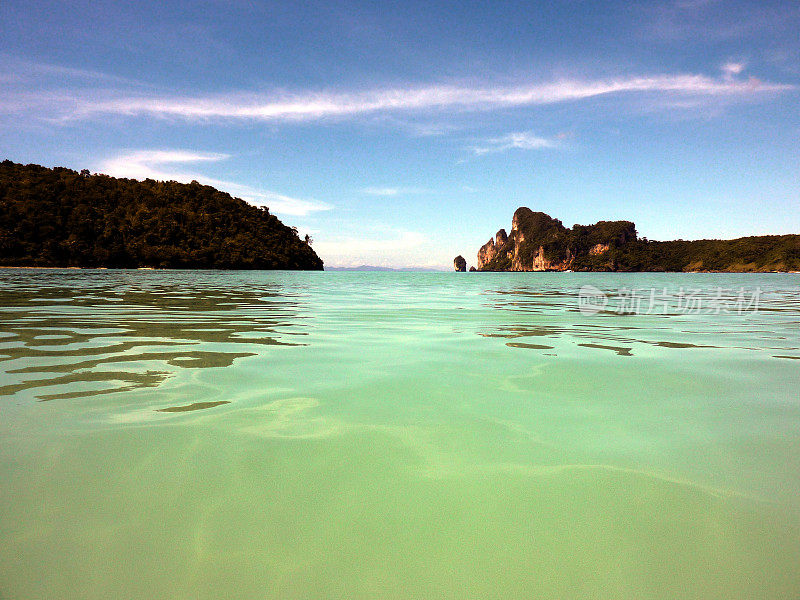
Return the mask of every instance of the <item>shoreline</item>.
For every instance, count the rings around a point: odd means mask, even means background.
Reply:
[[[410,273],[453,273],[458,272],[445,270],[439,271],[410,271],[396,270],[392,271],[350,270],[333,269],[329,270],[289,269],[232,269],[192,268],[120,267],[84,267],[74,266],[64,267],[42,266],[8,266],[0,265],[0,270],[106,270],[129,271],[272,271],[325,272],[350,272],[373,273],[379,272]],[[623,274],[750,274],[756,275],[779,274],[800,274],[800,271],[569,271],[473,271],[477,273],[553,273],[576,274],[604,273]]]

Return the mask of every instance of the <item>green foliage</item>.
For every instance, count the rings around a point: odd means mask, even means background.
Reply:
[[[614,257],[619,271],[710,271],[743,272],[800,271],[800,235],[782,235],[780,236],[758,236],[727,240],[668,241],[660,242],[642,240],[626,245],[618,250]]]
[[[174,268],[275,269],[322,269],[322,262],[308,244],[298,238],[297,231],[284,225],[264,207],[256,207],[209,186],[149,180],[120,179],[62,168],[49,169],[36,165],[20,165],[7,160],[0,163],[0,264],[7,266],[98,267],[127,268],[141,267]]]
[[[523,234],[522,239],[519,243],[518,257],[523,264],[529,264],[533,262],[534,256],[538,254],[540,247],[544,249],[544,255],[547,260],[555,261],[560,259],[560,254],[567,246],[567,239],[569,230],[564,227],[561,221],[553,218],[542,212],[535,212],[525,207],[521,207],[514,213],[514,222],[517,228],[516,234],[512,231],[511,241],[512,245],[520,237],[519,232]],[[498,263],[496,270],[503,270]]]
[[[512,259],[505,253],[496,255],[493,260],[492,260],[480,270],[493,271],[508,271],[512,270]]]

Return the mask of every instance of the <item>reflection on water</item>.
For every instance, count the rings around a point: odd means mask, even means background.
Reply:
[[[532,337],[559,338],[568,346],[611,351],[620,356],[635,356],[637,345],[684,350],[691,349],[749,350],[763,355],[775,351],[800,351],[800,346],[783,334],[784,328],[800,325],[800,288],[796,284],[763,290],[745,276],[717,276],[734,278],[740,285],[738,296],[729,292],[721,297],[719,287],[710,287],[701,275],[692,291],[692,307],[705,310],[687,310],[684,275],[650,275],[663,303],[656,307],[639,303],[639,311],[601,309],[589,314],[581,311],[579,283],[585,283],[590,274],[581,274],[568,289],[551,279],[541,286],[517,285],[504,289],[487,289],[482,294],[491,300],[487,306],[520,317],[478,332],[480,336],[510,339]],[[619,289],[609,285],[601,291],[610,301],[627,297],[625,290],[631,284],[619,275],[605,274],[619,282]],[[723,309],[734,305],[736,299],[757,297],[760,302],[747,305],[751,310],[736,311]],[[538,350],[553,350],[551,345],[510,342],[505,346]],[[770,355],[775,358],[800,358],[800,355]],[[628,277],[647,277],[647,274],[635,274]],[[757,283],[771,282],[767,278]]]
[[[579,310],[579,296],[589,274],[558,275],[488,274],[444,281],[418,276],[397,279],[374,277],[367,286],[357,277],[332,274],[312,285],[301,279],[261,278],[232,273],[222,276],[217,272],[161,272],[4,270],[0,275],[0,366],[5,375],[0,381],[0,395],[31,393],[36,400],[61,400],[158,387],[180,370],[223,368],[263,352],[265,346],[307,346],[312,320],[371,324],[376,337],[401,328],[414,335],[425,336],[443,324],[456,332],[473,329],[482,338],[500,338],[508,348],[539,352],[543,357],[573,356],[582,349],[627,357],[653,353],[646,347],[676,350],[743,350],[782,360],[800,359],[796,337],[784,335],[781,328],[800,324],[800,292],[793,285],[759,289],[759,311],[742,314],[688,314],[677,310],[687,282],[682,275],[662,276],[632,275],[637,288],[645,289],[649,278],[665,300],[663,311],[651,314],[605,310],[586,315]],[[609,300],[623,297],[632,282],[612,273],[591,278]],[[720,295],[698,275],[692,301],[709,303]],[[736,283],[756,288],[746,277],[729,276]],[[437,295],[438,311],[427,301],[433,295]],[[474,318],[477,310],[485,310],[484,318]],[[309,310],[309,302],[316,302],[317,312]],[[540,338],[542,342],[527,342],[525,338]]]
[[[546,273],[325,273],[0,270],[0,596],[27,598],[382,598],[800,598],[800,406],[796,398],[800,380],[800,280],[790,275],[578,274]],[[761,311],[747,314],[690,314],[673,307],[657,315],[605,308],[589,315],[579,307],[580,288],[588,282],[614,302],[625,300],[622,287],[654,288],[677,298],[681,288],[710,288],[717,283],[728,288],[763,288]]]
[[[188,405],[167,407],[167,408],[158,409],[158,412],[189,412],[197,410],[201,410],[211,408],[229,403],[229,401],[215,401],[213,402],[198,402]]]
[[[531,349],[546,350],[553,349],[553,346],[544,345],[540,344],[533,344],[521,342],[507,342],[506,346],[514,348],[526,348]]]
[[[97,271],[85,273],[7,270],[0,275],[0,315],[3,321],[0,343],[0,366],[15,382],[0,386],[1,395],[10,395],[30,390],[39,401],[85,397],[157,386],[172,375],[175,369],[199,369],[229,367],[238,359],[257,355],[261,346],[302,345],[302,295],[284,290],[276,283],[267,283],[257,286],[244,286],[222,280],[210,273],[200,273],[187,278],[175,273],[161,273],[142,278],[134,272]]]
[[[605,350],[609,350],[615,353],[620,356],[631,356],[631,352],[632,348],[626,347],[621,347],[598,344],[580,343],[579,346],[589,348],[593,348]]]

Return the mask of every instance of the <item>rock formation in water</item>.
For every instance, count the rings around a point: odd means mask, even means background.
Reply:
[[[734,272],[755,271],[800,271],[800,235],[763,236],[726,240],[671,241],[657,242],[638,238],[634,223],[629,221],[601,221],[592,225],[575,225],[568,229],[559,221],[542,212],[536,212],[522,206],[514,212],[510,234],[502,229],[477,251],[478,270],[493,271],[724,271]]]
[[[478,251],[478,270],[540,271],[559,271],[570,270],[575,266],[576,260],[585,256],[601,257],[612,247],[617,247],[636,239],[635,224],[627,221],[600,222],[589,226],[576,225],[571,229],[564,227],[562,223],[546,214],[523,207],[514,212],[510,235],[502,228]],[[614,270],[613,259],[609,259],[604,266],[609,270]]]
[[[187,184],[170,181],[120,179],[62,168],[49,169],[38,165],[24,165],[3,160],[0,164],[0,266],[155,268],[286,269],[322,270],[324,264],[311,247],[311,239],[301,240],[296,229],[286,226],[265,207],[258,207],[198,182]]]
[[[466,272],[466,261],[463,256],[459,255],[454,260],[454,270],[458,272]]]
[[[506,246],[508,239],[505,229],[500,229],[496,234],[494,238],[490,239],[487,243],[479,249],[477,259],[478,257],[478,268],[493,261],[500,251]]]

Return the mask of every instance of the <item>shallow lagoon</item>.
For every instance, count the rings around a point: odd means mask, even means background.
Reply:
[[[774,274],[327,273],[2,270],[0,279],[0,597],[479,598],[791,598],[800,590],[800,275]],[[596,287],[603,302],[585,309],[583,286]]]

